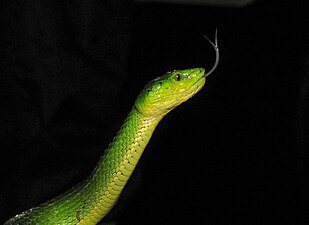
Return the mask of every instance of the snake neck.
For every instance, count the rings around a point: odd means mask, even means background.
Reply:
[[[156,118],[151,118],[143,116],[135,107],[133,107],[120,129],[115,136],[102,156],[91,176],[91,180],[97,177],[101,177],[100,181],[109,180],[110,176],[112,178],[116,175],[121,173],[124,177],[125,176],[131,175],[135,167],[151,137],[156,127],[160,120]],[[104,186],[105,183],[101,184]]]
[[[110,211],[120,195],[120,194],[136,166],[143,152],[151,137],[153,132],[161,118],[147,117],[143,116],[134,106],[124,123],[110,144],[98,163],[95,169],[87,181],[83,188],[83,193],[88,193],[87,200],[92,206],[89,210],[79,211],[80,220],[78,224],[96,224],[98,222]],[[91,202],[95,202],[95,204],[91,204]],[[93,223],[89,223],[89,221],[95,222]],[[89,192],[94,192],[90,194]]]
[[[115,136],[102,156],[95,169],[93,172],[92,177],[103,175],[102,180],[106,179],[108,174],[107,171],[112,172],[120,172],[124,171],[123,176],[126,171],[133,171],[140,157],[149,141],[152,135],[154,130],[159,122],[159,119],[146,117],[137,111],[135,107],[133,108],[124,122],[120,129]],[[115,169],[115,171],[109,169],[111,168]],[[115,175],[114,173],[109,175]],[[134,168],[129,166],[134,166]]]

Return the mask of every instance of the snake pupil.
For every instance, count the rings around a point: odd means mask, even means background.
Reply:
[[[176,75],[176,80],[179,81],[180,81],[181,78],[179,74]]]

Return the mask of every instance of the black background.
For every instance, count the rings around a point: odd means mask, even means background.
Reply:
[[[308,164],[307,142],[308,92],[308,19],[305,1],[259,1],[243,8],[165,4],[135,4],[129,1],[4,1],[0,2],[1,22],[0,130],[1,152],[0,223],[11,216],[58,195],[88,175],[129,111],[136,96],[146,82],[170,70],[197,67],[210,68],[214,61],[214,50],[203,37],[203,33],[213,40],[215,28],[218,28],[218,39],[221,57],[218,69],[208,78],[205,88],[192,99],[176,109],[161,122],[154,134],[122,198],[107,220],[127,224],[308,224],[306,201],[308,196],[308,175],[305,171]]]

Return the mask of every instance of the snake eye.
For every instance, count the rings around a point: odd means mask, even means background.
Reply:
[[[180,74],[176,74],[176,78],[175,76],[176,81],[180,81],[181,77]]]

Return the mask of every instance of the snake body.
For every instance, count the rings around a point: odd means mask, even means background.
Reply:
[[[206,78],[210,73],[205,74],[204,68],[192,68],[194,69],[178,70],[168,73],[149,82],[140,93],[122,126],[100,159],[90,176],[85,180],[63,194],[47,202],[26,211],[8,220],[4,225],[14,225],[18,224],[23,225],[41,224],[60,225],[93,225],[98,223],[112,208],[117,201],[130,176],[134,170],[145,148],[151,137],[153,132],[160,121],[167,113],[196,94],[205,84]],[[217,56],[215,65],[210,71],[212,72],[217,65],[218,61],[218,50],[217,42],[214,46],[216,50]]]
[[[82,183],[77,186],[66,193],[38,207],[29,210],[15,217],[6,224],[17,224],[19,223],[26,224],[95,224],[101,220],[110,210],[117,200],[119,195],[134,169],[158,122],[158,119],[144,118],[138,113],[136,109],[133,108],[117,135],[110,144],[103,157],[101,158],[92,174]]]

